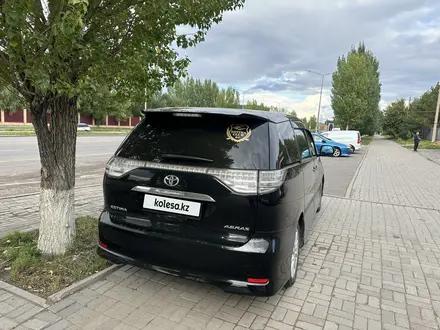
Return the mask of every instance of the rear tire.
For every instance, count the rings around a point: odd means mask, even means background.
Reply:
[[[290,277],[286,284],[286,288],[290,287],[295,283],[298,271],[299,258],[300,244],[300,234],[301,232],[299,223],[298,221],[297,226],[294,235],[293,249],[292,251],[290,263]]]
[[[352,145],[348,146],[350,147],[350,150],[353,155],[355,152],[355,147]]]

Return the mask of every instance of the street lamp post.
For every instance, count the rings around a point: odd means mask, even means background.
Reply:
[[[318,131],[318,128],[320,116],[321,103],[322,97],[323,87],[324,81],[324,77],[333,73],[333,72],[324,74],[310,70],[307,70],[307,72],[315,74],[321,76],[321,85],[319,102],[318,109],[317,122],[315,128],[315,133],[319,132]]]
[[[439,121],[440,105],[440,86],[439,89],[439,93],[438,95],[436,108],[434,124],[433,126],[432,143],[435,143],[437,139],[438,125]]]

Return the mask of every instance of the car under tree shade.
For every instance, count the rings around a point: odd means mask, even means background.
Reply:
[[[267,296],[275,294],[284,286],[293,284],[297,275],[299,250],[307,239],[320,208],[324,183],[324,173],[311,134],[298,119],[279,113],[240,109],[166,108],[146,112],[144,118],[123,142],[107,165],[103,183],[104,193],[104,209],[99,220],[99,237],[98,254],[115,263],[127,263],[190,279],[195,279],[216,285],[227,291]]]

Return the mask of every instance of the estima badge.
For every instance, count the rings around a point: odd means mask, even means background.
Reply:
[[[249,231],[250,229],[250,227],[235,226],[231,225],[225,225],[224,228],[226,229],[230,229],[244,231]]]
[[[174,187],[178,185],[180,180],[179,179],[177,176],[173,175],[167,175],[166,177],[165,175],[164,182],[165,184],[170,187]]]

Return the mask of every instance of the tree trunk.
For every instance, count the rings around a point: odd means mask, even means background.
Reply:
[[[77,113],[77,104],[76,99],[70,99],[64,96],[46,96],[36,96],[31,103],[31,109],[32,121],[36,132],[40,157],[41,167],[40,219],[38,248],[43,254],[52,255],[65,253],[76,233],[75,223],[74,200],[76,143],[78,118]],[[50,121],[47,120],[47,110],[50,110]]]

